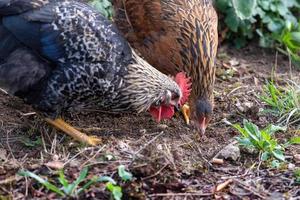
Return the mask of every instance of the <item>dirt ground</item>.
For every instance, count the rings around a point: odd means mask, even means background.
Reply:
[[[222,121],[226,118],[230,122],[240,122],[245,118],[250,120],[262,127],[275,121],[272,117],[258,114],[264,106],[257,98],[262,86],[271,77],[272,67],[276,68],[275,78],[279,80],[289,78],[291,73],[287,57],[253,46],[239,50],[235,50],[230,47],[225,46],[220,49],[218,62],[217,79],[215,90],[215,111],[213,120],[204,137],[200,136],[192,126],[186,126],[181,116],[158,124],[147,114],[137,115],[119,115],[105,114],[94,111],[66,116],[66,120],[75,126],[90,134],[101,136],[103,140],[103,144],[96,147],[86,147],[72,140],[49,126],[38,117],[30,107],[23,104],[20,100],[10,97],[0,90],[0,199],[54,199],[59,197],[49,191],[33,180],[15,175],[21,169],[27,169],[58,184],[56,171],[50,163],[62,163],[67,179],[74,181],[83,167],[89,166],[89,177],[107,175],[119,180],[116,172],[119,165],[123,164],[133,173],[134,179],[127,183],[119,182],[123,189],[123,199],[292,199],[300,196],[300,186],[295,183],[294,172],[287,167],[280,169],[272,169],[260,164],[257,155],[243,152],[237,161],[225,160],[224,164],[217,165],[210,162],[224,147],[233,142],[237,133]],[[110,199],[110,194],[105,189],[104,183],[94,185],[76,198],[83,199]],[[300,154],[300,146],[293,146],[285,151],[289,162],[299,167],[292,155]],[[283,135],[279,135],[280,140],[285,140],[293,135],[292,131]],[[218,192],[216,187],[229,180],[228,186]],[[292,69],[293,78],[299,78],[300,72]]]

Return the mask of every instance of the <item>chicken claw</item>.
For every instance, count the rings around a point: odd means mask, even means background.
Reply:
[[[57,128],[58,129],[69,135],[75,139],[81,142],[83,142],[89,145],[94,146],[95,146],[101,143],[102,142],[101,138],[99,138],[95,136],[89,136],[79,131],[67,123],[63,120],[59,118],[52,120],[48,118],[44,119],[50,124]]]
[[[181,109],[183,115],[186,123],[188,126],[190,123],[190,106],[186,104],[184,104]]]

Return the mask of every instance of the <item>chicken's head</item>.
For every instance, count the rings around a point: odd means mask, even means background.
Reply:
[[[163,94],[159,100],[157,100],[155,104],[150,107],[149,111],[150,113],[156,120],[158,122],[163,119],[167,119],[171,118],[174,114],[175,112],[175,108],[177,108],[177,110],[187,101],[191,91],[191,85],[190,78],[189,78],[182,72],[181,72],[176,75],[174,79],[176,83],[177,83],[181,90],[181,94],[172,93],[171,91],[167,91]]]

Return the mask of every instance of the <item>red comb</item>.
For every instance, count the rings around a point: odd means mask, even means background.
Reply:
[[[191,93],[191,85],[192,87],[191,79],[188,77],[187,77],[185,72],[180,72],[176,75],[175,80],[175,82],[178,84],[181,89],[183,95],[180,101],[180,105],[182,105],[186,103]]]

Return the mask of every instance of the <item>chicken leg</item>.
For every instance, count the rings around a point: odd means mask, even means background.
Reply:
[[[184,117],[186,124],[189,125],[190,123],[190,106],[186,104],[184,104],[181,109],[181,111]]]
[[[88,145],[95,146],[101,143],[101,139],[96,137],[97,136],[89,136],[77,130],[73,127],[64,121],[63,119],[59,118],[52,120],[48,118],[45,118],[46,122],[47,122],[55,127],[60,130],[69,135],[75,139],[81,142],[87,143]]]

